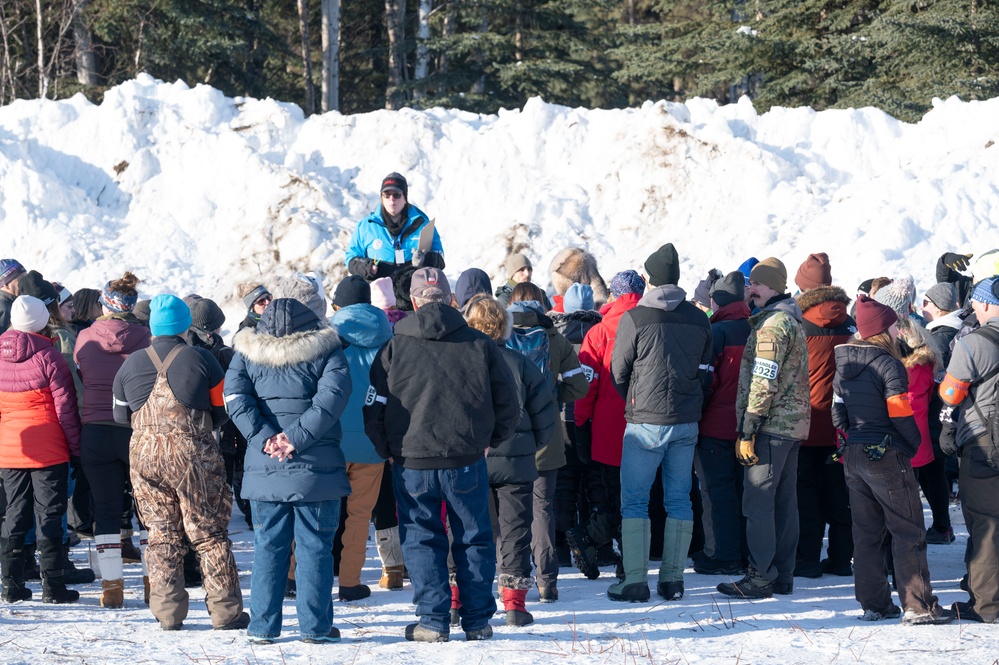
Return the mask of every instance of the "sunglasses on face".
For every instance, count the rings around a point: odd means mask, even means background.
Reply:
[[[404,197],[400,192],[394,191],[387,191],[382,193],[382,198],[393,199],[400,199]]]
[[[254,303],[254,305],[263,305],[272,302],[272,295],[266,295],[257,299]]]

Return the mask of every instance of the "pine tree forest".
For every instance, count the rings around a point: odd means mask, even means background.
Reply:
[[[299,104],[307,114],[331,110],[353,113],[382,109],[448,107],[483,113],[522,106],[530,96],[569,106],[616,108],[662,99],[678,102],[697,95],[728,103],[748,94],[759,112],[774,106],[809,106],[820,109],[874,106],[904,120],[916,120],[930,108],[931,98],[957,95],[966,100],[999,96],[999,0],[0,0],[0,105],[19,99],[62,98],[81,93],[97,103],[105,90],[144,71],[162,80],[211,85],[232,96],[270,97]]]

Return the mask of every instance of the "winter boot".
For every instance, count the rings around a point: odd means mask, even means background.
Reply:
[[[502,599],[506,613],[506,624],[512,626],[522,626],[531,624],[534,620],[533,616],[526,610],[525,603],[527,591],[533,586],[534,582],[531,577],[522,578],[507,574],[499,574],[499,581],[502,592]]]
[[[143,579],[143,599],[144,603],[148,606],[150,602],[150,581],[148,576],[144,574]]]
[[[38,564],[36,558],[36,543],[24,544],[23,551],[24,570],[23,577],[24,580],[40,580],[41,576]]]
[[[460,624],[460,613],[461,603],[459,597],[459,590],[457,585],[453,584],[450,585],[451,595],[450,625],[457,626]]]
[[[96,580],[96,576],[93,570],[89,568],[77,568],[70,557],[70,547],[68,543],[63,545],[63,560],[64,570],[63,583],[68,585],[87,584],[94,582]]]
[[[124,594],[124,584],[122,579],[112,580],[104,579],[102,582],[102,593],[100,599],[100,606],[107,608],[120,608],[123,606]]]
[[[687,554],[693,531],[693,521],[667,518],[665,523],[664,534],[664,543],[657,587],[658,594],[667,600],[677,600],[682,599],[684,594],[683,575]]]
[[[393,527],[388,529],[376,530],[375,534],[377,551],[382,562],[382,576],[379,582],[380,587],[386,589],[403,589],[403,575],[404,571],[399,528]]]
[[[11,603],[30,600],[32,596],[32,591],[24,586],[24,546],[23,537],[0,540],[0,567],[2,567],[2,601]]]
[[[622,541],[623,547],[622,556],[625,575],[624,580],[609,587],[607,594],[609,599],[614,601],[647,602],[650,596],[647,580],[649,556],[649,550],[651,542],[651,523],[649,519],[626,518],[622,520]]]
[[[123,543],[117,534],[99,534],[95,536],[98,564],[102,579],[102,595],[100,601],[101,607],[120,608],[123,604],[123,582],[122,549]]]
[[[78,601],[79,595],[78,591],[66,589],[65,574],[66,549],[60,541],[45,539],[37,541],[41,557],[42,588],[43,586],[42,603],[73,603]]]
[[[132,529],[121,529],[121,553],[123,564],[137,564],[141,563],[142,558],[140,550],[133,545],[132,537],[134,533]]]
[[[736,582],[724,583],[720,584],[716,587],[719,592],[726,595],[750,599],[760,599],[773,597],[774,589],[773,584],[763,577],[751,565],[747,570],[746,575],[740,580]]]
[[[584,529],[580,527],[573,527],[565,531],[566,542],[570,549],[574,563],[587,579],[594,580],[598,578],[600,573],[598,565],[598,549],[596,543],[592,540]]]

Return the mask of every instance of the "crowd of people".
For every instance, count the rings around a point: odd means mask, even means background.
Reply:
[[[834,283],[828,255],[813,253],[797,268],[794,296],[780,258],[749,259],[734,271],[711,270],[690,296],[679,286],[681,259],[670,242],[606,283],[585,248],[566,248],[550,263],[551,294],[536,286],[531,258],[517,251],[506,259],[507,281],[494,288],[486,271],[470,266],[449,282],[441,239],[428,216],[409,202],[406,177],[392,172],[380,184],[381,206],[358,225],[347,252],[347,276],[327,290],[319,273],[294,273],[270,283],[245,283],[236,288],[247,314],[228,347],[220,336],[226,316],[209,297],[163,294],[140,301],[138,278],[129,271],[98,289],[70,290],[13,259],[0,259],[0,464],[2,600],[31,601],[30,579],[40,579],[43,603],[75,603],[74,585],[95,582],[95,570],[76,568],[67,553],[79,537],[94,538],[103,608],[123,607],[123,565],[142,565],[145,602],[163,630],[180,630],[189,612],[187,587],[203,584],[213,629],[245,629],[251,642],[268,645],[281,635],[284,599],[295,598],[300,640],[311,643],[338,642],[332,596],[349,603],[371,596],[362,576],[372,521],[384,589],[412,588],[417,620],[404,629],[407,640],[441,643],[459,626],[467,640],[489,640],[499,598],[510,627],[533,623],[527,599],[557,603],[559,569],[576,568],[592,581],[613,566],[608,601],[649,602],[649,562],[659,560],[656,593],[668,603],[683,600],[685,571],[728,577],[716,590],[739,599],[793,594],[795,577],[852,576],[865,622],[896,618],[909,625],[998,620],[999,594],[999,252],[942,255],[920,305],[911,276],[875,277],[859,285],[855,299]],[[925,546],[955,541],[948,510],[956,481],[968,531],[966,601],[941,608],[931,588]],[[249,611],[244,606],[228,531],[234,501],[255,533]],[[932,511],[932,524],[923,524],[923,497]]]

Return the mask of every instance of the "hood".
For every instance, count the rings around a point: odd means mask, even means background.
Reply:
[[[668,284],[653,288],[644,295],[637,304],[641,306],[653,308],[669,311],[673,311],[682,303],[686,300],[686,292],[678,286]]]
[[[392,336],[392,327],[387,316],[382,310],[367,303],[360,303],[339,309],[332,318],[331,323],[342,339],[346,340],[349,344],[366,348],[378,348],[385,344]]]
[[[939,327],[949,327],[959,331],[964,322],[961,316],[961,310],[956,310],[936,319],[935,319],[927,324],[926,328],[931,331]]]
[[[557,328],[564,327],[574,322],[595,324],[601,321],[603,317],[598,311],[592,310],[578,310],[571,313],[557,312],[549,312],[547,315]]]
[[[395,327],[395,334],[431,340],[439,340],[462,328],[467,327],[467,323],[459,312],[449,305],[442,303],[429,303],[398,322]]]
[[[296,299],[288,298],[279,298],[272,301],[261,316],[260,320],[256,327],[261,333],[275,337],[281,337],[295,333],[313,331],[325,326],[319,319],[314,311]]]
[[[488,276],[483,270],[476,268],[470,268],[461,273],[454,288],[454,294],[458,304],[459,308],[464,308],[465,304],[475,295],[481,293],[488,294],[492,294],[492,288],[490,280]]]
[[[112,315],[98,318],[89,328],[97,343],[104,352],[111,354],[129,354],[148,345],[151,334],[148,328],[137,323],[129,321],[125,318]]]
[[[848,315],[848,305],[852,301],[842,288],[835,286],[825,286],[807,290],[801,293],[795,298],[803,314],[803,318],[820,327],[827,328],[836,327],[844,323]]]
[[[715,323],[723,321],[738,320],[748,319],[751,314],[749,307],[744,301],[737,301],[724,306],[715,311],[710,318],[710,323]]]
[[[0,336],[0,359],[6,362],[17,363],[25,362],[42,349],[53,347],[53,342],[50,338],[34,333],[28,333],[13,329],[9,329]]]
[[[902,326],[899,330],[899,348],[903,363],[907,369],[920,365],[927,364],[933,367],[935,371],[940,370],[940,359],[929,333],[923,326],[911,321],[908,325]]]
[[[545,314],[543,306],[536,301],[518,301],[520,302],[511,303],[507,309],[512,315],[514,327],[534,327],[539,326],[549,329],[554,327],[553,321]]]
[[[835,347],[836,370],[844,379],[851,380],[858,376],[874,362],[882,356],[890,356],[884,349],[861,340],[851,340],[850,342]]]
[[[769,302],[754,315],[754,318],[763,317],[767,316],[769,313],[778,311],[783,312],[791,316],[800,323],[803,321],[803,317],[802,312],[795,299],[788,294],[784,294],[781,296],[777,296]]]
[[[615,300],[601,307],[600,312],[603,316],[603,323],[616,327],[616,321],[626,312],[636,307],[643,296],[635,293],[627,293],[619,297]]]
[[[342,345],[335,329],[325,327],[321,329],[290,333],[279,337],[268,334],[257,328],[244,328],[233,337],[233,348],[250,362],[267,367],[279,367],[290,366],[324,357]]]
[[[218,334],[206,331],[202,329],[192,326],[185,336],[185,341],[191,346],[207,349],[208,350],[219,349],[225,346],[224,342]]]

